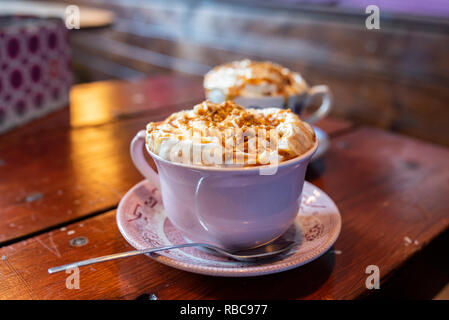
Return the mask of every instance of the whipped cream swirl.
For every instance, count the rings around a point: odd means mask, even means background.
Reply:
[[[254,109],[246,109],[231,101],[227,101],[220,104],[205,101],[188,110],[184,110],[173,114],[161,122],[152,122],[147,125],[147,131],[146,142],[148,150],[164,159],[171,161],[197,165],[222,167],[235,165],[254,166],[289,160],[305,153],[312,148],[316,140],[314,131],[310,125],[300,120],[298,116],[289,110],[276,108]]]
[[[237,97],[259,98],[273,96],[282,96],[286,98],[290,96],[300,94],[306,91],[308,87],[301,75],[277,64],[270,62],[257,62],[246,59],[246,60],[232,62],[218,66],[208,72],[205,76],[203,84],[208,97],[222,97],[213,100],[231,100]]]

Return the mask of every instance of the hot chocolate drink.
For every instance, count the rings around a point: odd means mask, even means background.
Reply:
[[[306,152],[314,145],[316,140],[314,132],[310,125],[304,122],[295,114],[287,109],[272,108],[258,109],[244,108],[231,101],[227,101],[220,104],[204,101],[191,109],[174,113],[162,122],[152,122],[147,125],[147,135],[146,142],[148,150],[166,160],[188,164],[219,167],[237,165],[252,166],[283,162],[299,156]]]

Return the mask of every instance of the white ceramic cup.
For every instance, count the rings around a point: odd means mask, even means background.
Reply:
[[[305,174],[307,166],[318,145],[317,140],[312,148],[303,155],[278,164],[274,174],[261,176],[259,167],[222,168],[190,165],[168,161],[146,149],[156,164],[158,171],[157,174],[146,161],[144,155],[146,131],[142,130],[134,138],[130,147],[131,157],[136,167],[144,177],[160,190],[166,214],[174,226],[190,241],[208,243],[227,249],[241,249],[255,247],[271,241],[283,234],[293,222],[298,212]],[[268,165],[263,167],[270,167],[274,165]]]

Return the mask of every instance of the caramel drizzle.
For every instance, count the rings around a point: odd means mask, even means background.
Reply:
[[[270,62],[258,62],[247,60],[237,62],[233,62],[216,67],[211,71],[213,72],[221,68],[232,68],[236,69],[241,68],[251,69],[250,76],[239,75],[235,85],[228,88],[228,92],[225,100],[231,100],[240,95],[245,86],[249,84],[252,85],[257,85],[264,83],[275,85],[277,89],[276,95],[284,97],[284,101],[287,101],[292,92],[288,90],[296,81],[294,78],[294,73],[287,69],[277,64]],[[266,73],[275,74],[275,77],[267,77]]]

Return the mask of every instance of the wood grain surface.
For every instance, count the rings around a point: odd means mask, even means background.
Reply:
[[[278,274],[252,278],[217,278],[192,274],[162,265],[142,256],[104,263],[82,268],[80,274],[80,289],[67,289],[65,285],[67,274],[62,273],[51,275],[47,274],[47,268],[87,258],[131,249],[118,231],[115,220],[115,209],[7,246],[0,249],[0,299],[112,299],[117,298],[134,299],[144,294],[154,294],[160,299],[245,299],[249,298],[298,299],[350,299],[363,297],[369,293],[365,286],[367,265],[379,266],[382,282],[409,259],[449,226],[449,161],[449,150],[416,140],[370,128],[360,128],[344,132],[333,139],[331,149],[322,162],[313,165],[311,182],[324,190],[337,204],[342,214],[343,226],[340,236],[333,248],[317,260],[300,268]],[[80,247],[72,247],[69,240],[80,236],[88,237],[88,243]],[[141,178],[134,176],[122,184],[137,182]]]
[[[114,208],[126,190],[139,180],[140,176],[130,161],[128,149],[132,137],[150,121],[160,120],[173,112],[203,100],[201,82],[193,82],[187,77],[170,78],[158,77],[153,79],[136,82],[117,82],[113,81],[77,86],[71,91],[71,107],[33,122],[0,137],[0,214],[2,218],[0,224],[0,244],[84,216]],[[136,103],[136,96],[140,97]]]

